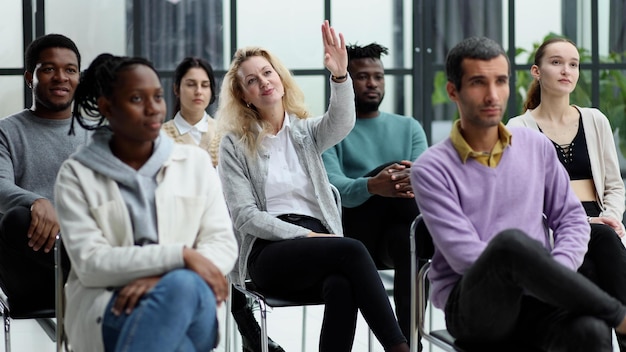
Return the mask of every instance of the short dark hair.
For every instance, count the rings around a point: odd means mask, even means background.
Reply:
[[[360,46],[356,44],[347,45],[346,47],[349,61],[356,59],[366,58],[375,59],[380,59],[381,56],[388,54],[388,48],[385,47],[376,43],[372,43],[365,46]]]
[[[29,72],[34,72],[36,66],[40,58],[40,55],[43,50],[50,48],[65,48],[73,51],[77,57],[78,63],[78,67],[80,70],[81,57],[78,49],[76,45],[72,40],[65,36],[60,34],[47,34],[36,39],[30,43],[25,52],[25,69]]]
[[[81,74],[80,81],[75,94],[75,106],[72,116],[83,128],[91,130],[96,129],[104,123],[105,119],[100,113],[97,101],[100,96],[111,97],[120,72],[127,70],[136,65],[143,65],[152,69],[160,80],[158,72],[150,61],[144,58],[138,57],[115,56],[109,53],[105,53],[97,56],[86,70]],[[69,133],[73,134],[73,122]]]
[[[505,52],[499,44],[493,40],[485,37],[470,37],[463,40],[453,47],[448,53],[446,59],[446,70],[447,80],[453,84],[457,90],[461,90],[461,85],[463,74],[462,62],[465,58],[483,60],[490,60],[502,55],[506,58],[509,68],[510,75],[510,62]]]
[[[175,70],[174,79],[174,85],[180,92],[180,86],[182,79],[187,72],[192,68],[200,68],[205,70],[209,79],[209,81],[211,92],[211,97],[208,105],[213,104],[216,99],[216,88],[214,72],[212,67],[207,60],[197,57],[187,57],[181,61]],[[175,102],[174,115],[181,109],[179,96],[175,96]]]

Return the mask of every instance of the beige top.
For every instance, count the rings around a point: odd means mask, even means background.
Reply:
[[[211,157],[214,168],[218,161],[218,155],[219,140],[216,136],[216,122],[212,117],[208,116],[207,120],[208,124],[208,131],[202,134],[202,137],[199,144],[196,144],[194,140],[189,133],[181,134],[174,123],[174,119],[169,120],[162,125],[162,130],[177,143],[183,144],[196,145],[208,152]]]

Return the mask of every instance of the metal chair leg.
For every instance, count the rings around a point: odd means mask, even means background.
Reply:
[[[415,238],[415,234],[417,226],[417,221],[415,221],[411,224],[410,233],[410,238],[411,276],[410,307],[410,329],[411,333],[410,340],[411,343],[410,348],[410,352],[418,352],[418,338],[417,315],[418,304],[417,299],[417,281],[418,277],[417,264],[417,258]]]
[[[5,351],[7,352],[11,352],[11,348],[10,327],[10,320],[8,309],[7,311],[6,306],[3,312],[4,322],[5,343]]]
[[[266,320],[267,311],[267,307],[264,301],[262,300],[258,300],[257,302],[258,302],[260,307],[261,323],[261,330],[262,352],[269,352],[267,327]]]
[[[301,351],[304,352],[306,351],[306,331],[307,311],[307,307],[303,305],[302,310],[303,308],[302,327],[301,346]]]
[[[225,320],[225,333],[224,340],[225,352],[230,352],[231,350],[231,344],[232,336],[233,332],[230,330],[234,330],[232,328],[231,316],[232,318],[231,309],[231,299],[227,299],[229,300],[226,300],[225,309],[226,310],[225,315],[226,313]]]

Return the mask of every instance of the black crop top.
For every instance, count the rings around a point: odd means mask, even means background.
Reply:
[[[562,145],[552,142],[556,149],[559,160],[563,164],[569,175],[571,180],[592,179],[591,167],[588,149],[586,142],[585,134],[582,121],[582,115],[579,118],[579,125],[577,133],[571,143]]]

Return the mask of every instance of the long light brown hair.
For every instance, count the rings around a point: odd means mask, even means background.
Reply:
[[[247,151],[252,155],[257,151],[263,138],[271,129],[270,124],[262,120],[258,110],[253,105],[247,106],[244,100],[243,83],[239,77],[238,72],[243,62],[254,56],[264,57],[274,69],[281,79],[284,89],[284,95],[282,99],[284,109],[288,114],[292,114],[301,119],[309,117],[310,115],[304,103],[304,95],[302,91],[297,85],[290,71],[273,55],[268,51],[260,47],[246,47],[238,49],[234,55],[229,69],[225,76],[221,86],[218,109],[216,113],[220,132],[230,132],[239,138],[246,147]],[[257,127],[258,123],[262,126],[261,131]]]

